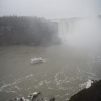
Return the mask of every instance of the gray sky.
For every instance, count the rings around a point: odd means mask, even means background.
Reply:
[[[15,15],[22,16],[20,15],[27,16],[36,16],[48,18],[64,18],[69,17],[90,16],[94,15],[101,14],[101,0],[0,0],[0,16],[7,15]]]

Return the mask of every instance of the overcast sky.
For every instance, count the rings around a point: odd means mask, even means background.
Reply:
[[[99,14],[101,14],[101,0],[0,0],[0,16],[7,15],[15,15],[22,16],[20,15],[27,16],[36,16],[48,18],[61,18],[72,17],[91,16]]]

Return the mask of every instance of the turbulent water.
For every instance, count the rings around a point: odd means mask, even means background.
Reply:
[[[27,98],[28,94],[33,92],[40,91],[44,97],[50,98],[54,96],[54,98],[55,96],[57,101],[63,101],[67,100],[74,94],[85,87],[85,83],[86,83],[88,79],[100,79],[101,77],[101,53],[100,48],[98,48],[93,51],[86,51],[75,49],[71,46],[64,44],[60,45],[47,47],[43,47],[25,46],[10,46],[0,47],[0,101],[5,101],[11,98],[20,97],[25,96],[23,97]],[[31,65],[30,63],[30,59],[36,57],[34,58],[41,57],[47,60],[45,61],[47,62]]]

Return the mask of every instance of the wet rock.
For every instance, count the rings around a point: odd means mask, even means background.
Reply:
[[[23,97],[19,98],[17,97],[13,99],[8,100],[11,101],[45,101],[43,97],[42,96],[41,92],[35,92],[28,95],[28,97],[30,99],[26,99]],[[49,101],[55,101],[55,99],[53,98]],[[47,101],[48,101],[48,100],[47,99]]]
[[[55,101],[55,98],[54,97],[49,100],[50,101]]]
[[[92,79],[93,82],[89,88],[86,88],[82,90],[76,94],[71,97],[69,101],[101,101],[101,80],[99,81],[94,81],[96,80],[93,81]]]

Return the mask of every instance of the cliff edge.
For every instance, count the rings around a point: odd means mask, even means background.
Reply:
[[[90,87],[86,89],[86,88],[82,90],[76,94],[71,97],[69,101],[101,101],[101,80],[96,82],[95,82],[90,86],[92,87]]]

